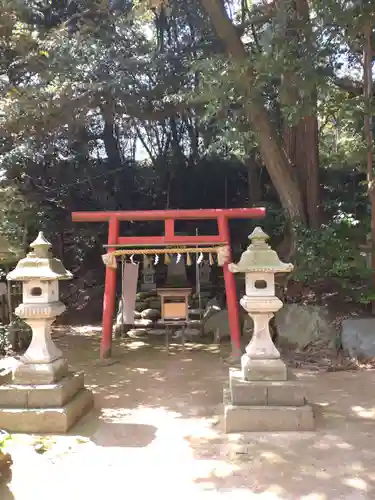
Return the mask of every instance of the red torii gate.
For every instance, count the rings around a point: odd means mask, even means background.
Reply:
[[[265,208],[244,208],[240,209],[207,209],[183,210],[124,211],[72,212],[72,222],[108,222],[108,252],[114,251],[116,247],[123,245],[129,246],[156,245],[197,245],[206,243],[221,245],[227,245],[229,249],[229,261],[231,260],[229,223],[229,219],[250,218],[261,218],[265,216]],[[105,359],[111,357],[112,351],[112,326],[115,309],[116,287],[116,269],[106,267],[105,287],[103,305],[102,334],[100,350],[100,358]],[[240,355],[240,327],[236,289],[234,275],[228,271],[228,262],[223,266],[231,339],[235,350],[234,355]],[[119,232],[120,221],[154,221],[160,220],[165,222],[165,236],[134,236],[120,236]],[[218,227],[218,235],[179,236],[175,234],[174,224],[176,220],[198,220],[196,219],[216,220]]]

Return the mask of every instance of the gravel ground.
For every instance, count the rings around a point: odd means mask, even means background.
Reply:
[[[306,381],[310,401],[316,405],[317,431],[312,433],[225,435],[222,431],[222,387],[227,378],[228,367],[224,360],[228,354],[227,347],[189,344],[183,352],[180,345],[172,346],[169,356],[162,346],[148,344],[141,341],[118,340],[116,345],[117,363],[107,366],[96,365],[99,343],[97,332],[89,327],[58,333],[57,342],[66,354],[73,369],[84,369],[87,384],[95,393],[95,409],[78,424],[69,435],[44,438],[18,435],[10,445],[14,462],[12,483],[0,493],[0,500],[104,500],[118,500],[149,495],[156,499],[178,497],[182,499],[247,499],[298,500],[375,499],[375,371],[333,372],[303,369],[295,370],[298,376]]]

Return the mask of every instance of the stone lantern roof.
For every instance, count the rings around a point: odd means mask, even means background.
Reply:
[[[244,273],[255,272],[275,273],[286,272],[291,272],[294,266],[292,264],[288,264],[281,262],[277,254],[266,242],[270,238],[260,227],[256,227],[252,233],[248,236],[251,242],[246,251],[242,254],[238,264],[230,264],[229,268],[231,272],[240,272]]]
[[[7,275],[7,280],[20,281],[38,280],[45,281],[71,279],[73,275],[68,271],[67,271],[61,261],[53,257],[51,251],[51,244],[44,236],[42,232],[40,232],[37,238],[30,246],[32,251],[27,254],[27,256],[19,261],[15,269]]]

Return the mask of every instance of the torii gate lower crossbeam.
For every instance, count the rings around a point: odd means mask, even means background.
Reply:
[[[72,212],[72,222],[108,222],[108,252],[114,251],[116,246],[123,245],[172,245],[197,245],[208,242],[219,245],[228,245],[230,262],[231,258],[230,246],[229,219],[256,218],[261,218],[265,216],[265,208],[243,208],[241,209],[208,209],[184,210],[125,211],[81,212]],[[106,272],[103,308],[102,336],[100,350],[100,359],[110,358],[112,354],[112,326],[115,309],[116,287],[116,269],[107,267]],[[228,268],[228,262],[223,266],[231,339],[235,357],[240,354],[240,327],[235,278]],[[165,224],[165,236],[142,237],[132,236],[121,237],[119,233],[120,221],[141,221],[163,220]],[[174,224],[176,220],[210,220],[217,220],[218,230],[218,235],[179,236],[175,234]]]

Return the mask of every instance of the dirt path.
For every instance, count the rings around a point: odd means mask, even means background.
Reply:
[[[319,405],[317,433],[254,434],[243,436],[228,436],[222,433],[222,386],[229,371],[217,350],[208,346],[193,346],[182,352],[179,346],[173,348],[169,357],[162,347],[152,347],[139,341],[117,343],[118,364],[97,367],[92,361],[97,359],[98,338],[82,333],[63,337],[58,340],[74,369],[85,369],[87,385],[95,392],[96,409],[75,427],[69,436],[55,437],[45,454],[37,454],[27,442],[33,439],[21,436],[12,444],[14,460],[13,480],[8,491],[0,492],[0,500],[80,500],[118,500],[148,496],[154,498],[207,499],[211,498],[293,500],[375,499],[375,372],[347,372],[329,373],[297,372],[309,385],[310,400]]]

